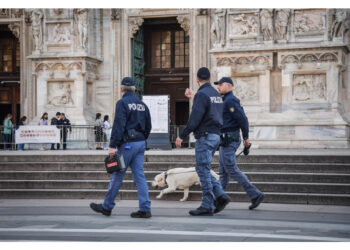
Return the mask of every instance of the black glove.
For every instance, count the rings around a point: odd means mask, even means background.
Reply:
[[[248,155],[249,154],[249,150],[252,144],[250,142],[249,146],[246,147],[245,146],[243,151],[244,155]]]

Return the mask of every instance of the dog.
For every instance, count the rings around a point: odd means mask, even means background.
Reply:
[[[188,199],[189,189],[192,185],[196,185],[201,184],[197,173],[194,166],[189,168],[177,168],[171,169],[165,172],[163,172],[155,176],[154,180],[152,182],[152,187],[157,189],[168,185],[168,188],[162,190],[156,198],[158,199],[162,198],[164,194],[175,192],[176,189],[184,189],[184,197],[179,201],[185,201]],[[219,176],[211,169],[211,174],[219,181]]]

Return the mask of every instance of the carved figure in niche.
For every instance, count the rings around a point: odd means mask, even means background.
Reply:
[[[286,9],[278,9],[280,10],[276,10],[275,27],[276,32],[277,36],[277,40],[286,40],[288,24],[288,22],[290,14],[290,10]]]
[[[43,16],[44,16],[41,10],[39,9],[34,9],[31,14],[31,17],[32,25],[31,25],[33,37],[34,38],[35,50],[40,50],[42,45],[43,32],[42,23]]]
[[[61,24],[57,23],[53,30],[53,41],[57,42],[58,43],[62,43],[69,42],[70,40],[70,32],[68,28],[66,27],[63,29],[61,26]]]
[[[235,21],[237,21],[242,23],[243,25],[240,26],[240,30],[238,32],[242,35],[247,35],[251,33],[256,33],[258,28],[258,23],[255,16],[247,16],[246,18],[245,14],[241,14],[236,17],[232,19]]]
[[[331,29],[331,37],[334,38],[338,37],[342,37],[346,30],[349,29],[349,23],[345,22],[347,21],[347,10],[343,9],[337,9],[335,13],[335,19],[332,24]]]
[[[85,49],[87,48],[88,32],[88,9],[78,9],[74,11],[76,12],[75,13],[74,17],[78,28],[79,40],[79,44],[81,48]]]
[[[219,9],[218,8],[215,12],[214,19],[211,28],[212,41],[214,46],[215,46],[219,45],[224,46],[225,42],[225,10]]]
[[[57,15],[61,15],[63,13],[63,9],[61,8],[55,8],[57,9],[53,9],[53,12]]]
[[[70,84],[67,84],[66,86],[63,94],[56,96],[55,96],[47,103],[55,106],[66,105],[70,104],[74,105],[74,102],[72,98],[72,91],[70,87]],[[62,89],[63,87],[63,85],[61,83],[59,86],[59,89]]]
[[[272,40],[273,36],[272,16],[272,11],[267,9],[263,9],[260,14],[260,17],[261,29],[263,33],[263,36],[265,41]]]

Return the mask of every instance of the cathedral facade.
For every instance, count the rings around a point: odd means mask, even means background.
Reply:
[[[73,124],[81,125],[92,124],[96,113],[108,114],[113,120],[115,104],[120,98],[120,82],[125,75],[134,77],[137,87],[137,95],[169,95],[171,125],[185,125],[191,109],[191,102],[184,97],[185,88],[199,89],[196,82],[196,71],[201,67],[208,67],[211,71],[213,82],[226,75],[234,80],[234,93],[241,101],[250,122],[250,138],[257,147],[298,148],[350,148],[350,68],[349,64],[350,34],[350,10],[346,9],[0,9],[0,91],[1,121],[7,113],[13,113],[17,121],[21,115],[26,115],[32,124],[37,124],[43,112],[48,112],[50,118],[58,111],[66,113]]]

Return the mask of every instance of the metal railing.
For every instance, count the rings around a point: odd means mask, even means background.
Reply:
[[[88,149],[90,150],[95,149],[100,146],[108,148],[109,144],[109,139],[107,133],[102,128],[98,128],[93,125],[71,125],[69,126],[56,126],[60,131],[60,149],[64,149],[63,148],[65,142],[67,149]],[[17,150],[21,149],[20,144],[16,144],[15,140],[16,128],[12,128],[10,135],[4,135],[4,126],[0,126],[0,150]],[[175,141],[184,127],[186,125],[169,125],[169,140],[173,148],[175,148]],[[25,143],[24,148],[26,150],[46,149],[47,150],[51,149],[51,143]],[[190,147],[194,145],[192,141],[189,144],[189,138],[186,138],[183,142],[183,147]],[[55,150],[57,147],[56,142],[54,145]]]

